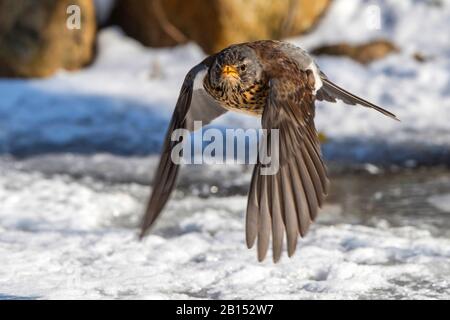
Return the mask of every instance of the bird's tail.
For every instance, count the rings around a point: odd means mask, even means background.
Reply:
[[[345,90],[329,80],[326,76],[322,76],[321,78],[323,85],[317,93],[317,97],[319,100],[323,100],[331,102],[336,102],[336,99],[338,99],[349,105],[359,105],[377,110],[379,112],[395,120],[400,121],[396,116],[396,115],[384,109]]]

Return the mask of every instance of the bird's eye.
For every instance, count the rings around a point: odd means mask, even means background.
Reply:
[[[245,71],[247,66],[244,64],[243,63],[240,67],[241,72],[242,71]]]

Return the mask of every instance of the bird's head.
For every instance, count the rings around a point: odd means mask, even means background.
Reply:
[[[228,88],[240,90],[245,90],[260,80],[262,73],[262,67],[258,62],[255,52],[251,48],[243,46],[232,46],[220,52],[217,56],[209,72],[210,82],[214,88]]]

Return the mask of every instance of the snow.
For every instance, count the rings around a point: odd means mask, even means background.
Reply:
[[[360,163],[369,175],[336,182],[335,193],[306,237],[299,242],[297,254],[291,259],[284,256],[281,263],[274,265],[269,258],[263,263],[257,263],[255,250],[246,249],[244,238],[244,216],[250,168],[238,165],[183,168],[179,188],[153,232],[142,242],[136,240],[137,226],[149,192],[148,184],[155,167],[162,140],[184,76],[189,69],[204,58],[204,53],[193,43],[168,49],[147,49],[114,27],[101,30],[98,42],[99,55],[93,65],[79,72],[60,72],[50,79],[22,80],[0,79],[0,288],[0,298],[59,299],[213,298],[286,299],[450,298],[450,236],[448,223],[450,180],[447,172],[422,176],[413,183],[407,175],[380,183],[383,165],[449,164],[450,78],[450,41],[447,34],[450,18],[450,1],[393,1],[336,0],[320,25],[311,34],[290,40],[308,49],[320,44],[342,41],[358,42],[383,36],[392,39],[403,51],[365,67],[346,58],[320,57],[317,64],[331,79],[349,90],[395,112],[403,122],[395,122],[371,110],[336,104],[318,103],[317,126],[329,138],[323,149],[327,160],[349,166]],[[258,127],[258,119],[230,113],[212,124],[218,127]],[[381,30],[367,26],[368,5],[381,4]],[[417,51],[431,58],[420,64],[411,57]]]
[[[402,48],[401,52],[366,67],[347,59],[327,57],[320,57],[317,61],[322,70],[333,80],[344,87],[396,113],[402,122],[395,122],[371,110],[338,104],[318,103],[317,126],[330,140],[324,147],[326,159],[359,163],[363,162],[404,164],[408,160],[424,163],[449,161],[448,123],[450,119],[450,62],[449,39],[440,32],[430,32],[425,36],[415,36],[425,32],[419,30],[445,29],[450,18],[449,5],[443,3],[441,8],[422,2],[409,1],[410,6],[401,5],[396,1],[387,1],[383,9],[390,18],[380,30],[369,30],[364,23],[365,1],[335,1],[320,27],[309,35],[291,40],[296,44],[309,48],[327,41],[360,41],[383,36],[390,38]],[[91,67],[76,73],[62,72],[50,79],[26,81],[0,80],[0,92],[8,92],[0,96],[0,152],[18,155],[32,155],[36,153],[68,151],[90,153],[96,151],[123,154],[145,154],[158,152],[180,86],[187,71],[205,57],[202,52],[194,43],[171,49],[146,49],[114,27],[100,32],[98,58]],[[247,116],[230,114],[214,122],[216,126],[254,128],[259,125],[258,120]],[[429,62],[420,63],[411,58],[415,51],[431,57]],[[433,16],[433,19],[420,19],[424,12]],[[406,34],[405,28],[416,30]],[[355,7],[349,7],[348,3],[354,3]]]
[[[362,108],[342,107],[331,104],[321,104],[317,113],[317,126],[337,143],[325,147],[325,153],[332,159],[348,161],[349,157],[359,161],[390,162],[401,163],[409,159],[415,159],[419,162],[439,162],[444,158],[448,163],[448,125],[450,114],[450,39],[445,31],[449,29],[450,13],[450,1],[403,1],[388,0],[384,1],[334,1],[329,12],[322,23],[310,35],[292,40],[295,44],[303,46],[308,49],[327,43],[331,44],[342,41],[353,43],[358,43],[383,37],[392,40],[402,51],[366,67],[347,59],[340,59],[325,57],[318,59],[319,66],[330,78],[350,91],[359,95],[394,112],[402,120],[400,124],[389,120],[376,113]],[[371,28],[368,7],[378,6],[382,16],[380,28]],[[415,52],[431,58],[429,62],[420,63],[412,59]],[[366,145],[368,139],[372,140],[372,147]],[[338,151],[345,148],[345,154]]]
[[[243,195],[203,199],[190,195],[171,201],[164,216],[153,233],[142,242],[136,240],[136,212],[142,210],[148,187],[134,183],[108,185],[88,178],[76,179],[62,175],[46,176],[39,173],[28,173],[9,168],[0,179],[0,256],[4,257],[0,274],[0,291],[2,295],[44,299],[70,298],[107,299],[146,298],[218,298],[222,299],[247,298],[279,299],[390,298],[449,298],[450,252],[450,239],[436,236],[419,226],[396,227],[381,223],[369,226],[339,222],[339,209],[330,204],[322,211],[322,216],[306,238],[300,241],[297,254],[291,259],[284,258],[275,266],[269,259],[260,265],[256,260],[255,252],[245,248],[243,220],[246,201]]]
[[[450,213],[450,194],[447,194],[443,195],[438,195],[431,197],[428,199],[429,203],[438,209],[444,212],[449,213]]]

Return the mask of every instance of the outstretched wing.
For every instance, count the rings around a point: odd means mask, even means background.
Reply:
[[[369,108],[371,108],[395,120],[399,121],[395,114],[355,95],[338,86],[327,78],[321,71],[320,76],[323,84],[319,91],[318,89],[316,98],[321,101],[336,102],[336,99],[340,100],[349,105],[360,105]]]
[[[283,42],[277,42],[278,45],[285,54],[296,61],[299,67],[303,70],[311,70],[315,77],[316,99],[320,101],[336,102],[336,98],[350,105],[359,105],[376,110],[381,113],[393,119],[398,120],[394,114],[374,104],[351,93],[340,87],[328,79],[328,77],[322,72],[319,69],[310,55],[304,50],[291,44]]]
[[[257,238],[258,261],[265,259],[271,236],[273,244],[273,259],[276,263],[280,259],[283,243],[284,234],[286,232],[288,255],[292,256],[295,252],[298,236],[304,236],[310,224],[314,221],[328,191],[328,182],[326,169],[322,161],[320,147],[314,123],[314,76],[311,70],[301,71],[295,75],[291,73],[271,80],[268,102],[262,117],[262,125],[264,129],[268,129],[267,134],[271,134],[270,129],[279,129],[279,148],[280,169],[275,175],[261,175],[262,164],[255,165],[249,195],[246,223],[246,238],[248,247],[252,248]]]
[[[153,180],[153,190],[142,221],[140,237],[142,238],[155,221],[165,205],[171,193],[174,188],[179,169],[179,165],[174,163],[171,158],[171,154],[173,147],[179,142],[170,140],[174,130],[179,129],[187,129],[192,131],[194,121],[202,121],[203,126],[210,123],[213,120],[226,112],[212,97],[208,95],[201,84],[214,57],[209,57],[189,71],[184,80],[178,99],[165,139],[159,164]]]

